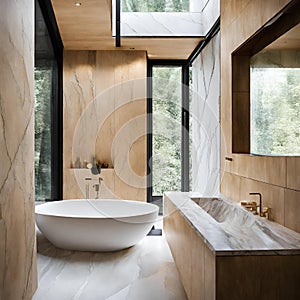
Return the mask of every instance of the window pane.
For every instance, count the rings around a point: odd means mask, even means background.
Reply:
[[[192,165],[192,156],[193,138],[192,129],[193,116],[193,112],[191,112],[192,103],[193,93],[193,78],[192,74],[193,70],[191,66],[189,69],[189,112],[190,110],[189,119],[189,190],[192,191],[193,184]]]
[[[153,192],[153,196],[157,196],[161,195],[166,191],[181,191],[181,94],[181,67],[162,67],[158,66],[153,68],[153,94],[152,98],[153,104],[153,153],[152,160]]]
[[[52,131],[53,125],[52,121],[53,117],[52,113],[54,104],[56,100],[57,80],[58,67],[57,64],[48,30],[43,16],[37,1],[36,0],[35,15],[35,68],[34,72],[35,86],[35,199],[38,200],[53,199],[53,182],[52,165],[53,167],[51,150],[52,136]]]
[[[190,1],[188,0],[171,0],[173,1],[161,0],[122,0],[121,3],[123,12],[184,12],[189,11]]]
[[[35,195],[36,200],[43,200],[51,198],[51,94],[52,72],[51,68],[35,68],[35,144]]]
[[[300,155],[300,68],[267,68],[251,67],[251,153],[260,154],[283,155]]]

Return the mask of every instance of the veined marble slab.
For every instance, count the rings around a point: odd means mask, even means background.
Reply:
[[[201,14],[202,13],[194,12],[128,12],[123,12],[121,16],[121,36],[129,37],[146,36],[190,36],[204,36],[206,32],[203,32]]]
[[[207,198],[201,201],[201,207],[189,197],[199,197],[191,193],[173,192],[168,192],[164,195],[178,208],[181,213],[189,222],[203,239],[216,256],[235,255],[300,255],[300,234],[278,224],[267,220],[259,216],[255,216],[247,211],[236,203],[226,198],[222,195],[212,198]]]
[[[192,145],[191,149],[192,157],[192,190],[201,192],[203,194],[215,195],[219,193],[220,179],[220,138],[222,138],[220,127],[220,114],[219,110],[220,88],[220,64],[219,60],[220,46],[220,34],[218,33],[208,44],[198,56],[193,63],[192,67],[193,83],[193,89],[189,91],[192,96],[191,110],[192,126]]]
[[[147,236],[137,245],[128,249],[120,251],[106,253],[84,252],[63,250],[55,247],[37,230],[38,256],[37,254],[39,284],[33,300],[42,300],[53,299],[68,300],[72,299],[81,300],[127,300],[151,300],[156,299],[165,300],[183,300],[187,299],[179,278],[177,270],[164,236]]]

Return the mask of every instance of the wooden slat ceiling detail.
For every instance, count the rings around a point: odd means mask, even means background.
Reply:
[[[128,50],[132,48],[136,50],[143,50],[147,51],[149,58],[162,59],[187,59],[191,53],[203,38],[199,37],[193,38],[121,38],[121,48],[116,48],[114,39],[111,33],[111,0],[81,0],[82,5],[76,8],[74,0],[52,0],[53,7],[62,39],[66,50]]]

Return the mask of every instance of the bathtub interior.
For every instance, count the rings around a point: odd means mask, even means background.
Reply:
[[[151,204],[142,202],[127,200],[101,199],[99,200],[91,199],[74,199],[70,200],[66,200],[51,202],[36,207],[36,214],[66,217],[83,218],[120,218],[133,217],[144,216],[154,214],[155,216],[158,211],[158,206]]]

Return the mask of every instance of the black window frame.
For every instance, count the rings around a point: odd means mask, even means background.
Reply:
[[[63,80],[63,43],[59,31],[52,5],[50,0],[35,0],[35,6],[39,5],[41,11],[47,28],[52,45],[57,65],[57,71],[54,76],[53,80],[55,81],[54,86],[56,91],[52,91],[53,95],[51,103],[51,199],[44,199],[47,201],[61,200],[63,192],[63,169],[62,165],[63,159],[62,153],[63,153]],[[35,54],[35,65],[37,60]]]
[[[189,140],[189,116],[190,118],[189,109],[189,62],[185,60],[161,60],[147,59],[147,202],[153,202],[161,198],[164,195],[158,196],[153,196],[152,179],[152,164],[153,144],[152,146],[153,138],[153,122],[152,118],[153,106],[153,84],[152,80],[153,76],[153,66],[174,66],[181,67],[181,81],[182,85],[181,106],[181,125],[182,123],[181,135],[181,192],[188,192],[190,188],[189,177]]]

